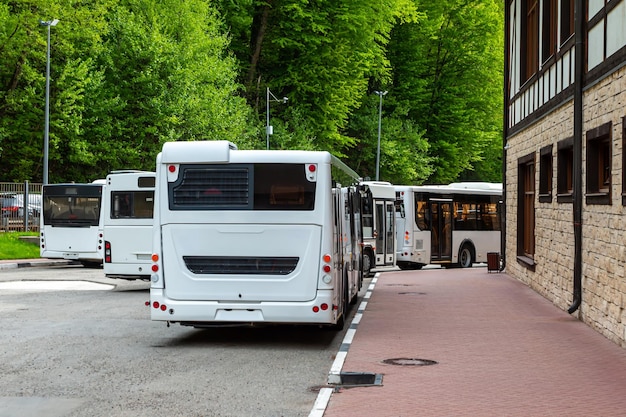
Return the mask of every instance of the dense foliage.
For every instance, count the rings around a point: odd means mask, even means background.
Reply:
[[[91,0],[0,0],[0,160],[0,181],[42,181],[47,28],[39,20],[59,19],[59,25],[50,28],[50,182],[89,181],[106,175],[110,170],[128,168],[153,170],[156,155],[165,141],[229,139],[243,149],[265,149],[267,108],[274,134],[269,139],[271,149],[326,149],[347,161],[361,175],[375,178],[380,117],[380,179],[399,184],[454,181],[458,179],[499,180],[502,119],[503,4],[494,0],[422,2],[414,0],[241,0]],[[388,91],[382,100],[374,91]]]

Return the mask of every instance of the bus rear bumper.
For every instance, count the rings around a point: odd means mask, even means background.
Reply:
[[[261,302],[253,303],[204,301],[200,300],[188,301],[175,300],[167,298],[162,289],[152,289],[150,295],[150,303],[151,321],[164,321],[196,326],[207,325],[216,325],[229,323],[250,324],[268,324],[272,323],[309,324],[331,325],[337,322],[337,311],[333,308],[332,299],[332,291],[319,291],[317,296],[314,300],[303,302]],[[325,310],[323,305],[327,306]]]

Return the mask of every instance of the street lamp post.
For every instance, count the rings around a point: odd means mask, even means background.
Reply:
[[[375,94],[379,95],[380,99],[379,103],[379,107],[378,130],[378,144],[377,148],[376,169],[376,181],[380,180],[379,179],[380,153],[381,141],[381,129],[382,107],[382,102],[383,96],[389,92],[387,91],[374,91]]]
[[[274,101],[278,102],[287,103],[288,99],[286,96],[281,99],[276,98],[269,88],[266,89],[266,146],[269,151],[269,137],[273,132],[273,128],[270,124],[270,101]]]
[[[50,28],[57,25],[59,21],[57,18],[49,21],[44,21],[40,20],[40,25],[47,27],[47,41],[46,64],[46,75],[45,98],[45,106],[44,139],[43,172],[43,184],[48,184],[48,160],[49,138],[49,111],[50,67]]]

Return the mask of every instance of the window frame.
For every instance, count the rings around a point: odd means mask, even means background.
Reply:
[[[535,229],[536,225],[535,218],[535,197],[536,193],[535,174],[535,154],[532,153],[518,159],[518,179],[517,236],[517,260],[523,265],[533,270],[535,265],[534,258],[536,246],[535,243]]]
[[[539,0],[522,0],[522,24],[521,37],[522,41],[521,68],[522,84],[530,79],[538,72],[539,68]]]
[[[611,121],[586,132],[586,204],[600,204],[611,205],[612,174],[612,123]]]
[[[557,203],[573,203],[573,165],[574,161],[573,150],[573,137],[557,142]]]
[[[574,32],[574,0],[560,0],[560,45],[564,44],[573,36]]]
[[[539,181],[539,190],[538,197],[540,202],[548,203],[552,202],[553,174],[553,157],[552,153],[553,145],[548,145],[540,149],[539,172],[540,170]]]
[[[557,35],[557,29],[558,25],[557,16],[558,16],[557,9],[557,0],[543,0],[541,10],[542,8],[541,25],[542,23],[541,54],[541,62],[544,63],[550,59],[556,53]]]

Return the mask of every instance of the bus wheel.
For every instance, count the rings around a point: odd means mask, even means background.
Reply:
[[[349,304],[349,293],[347,277],[344,272],[343,285],[343,291],[341,311],[342,313],[340,317],[336,323],[332,327],[333,330],[339,331],[343,330],[346,320],[348,314]]]
[[[458,263],[461,268],[468,268],[472,266],[472,253],[471,249],[469,245],[463,245],[459,253],[459,261]]]
[[[373,263],[373,258],[370,252],[369,251],[364,253],[363,258],[363,270],[364,276],[368,277],[372,276],[371,271]]]

